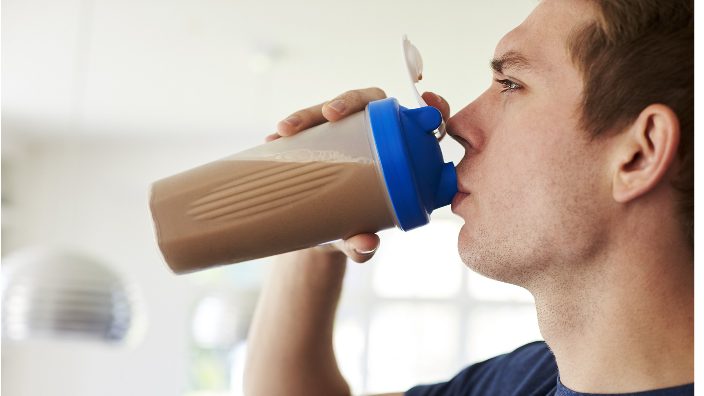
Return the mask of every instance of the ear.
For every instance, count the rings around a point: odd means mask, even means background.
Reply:
[[[613,186],[613,197],[617,202],[625,203],[645,194],[656,186],[664,177],[676,157],[680,136],[679,120],[673,110],[667,106],[660,104],[653,104],[643,110],[635,121],[621,134],[617,137],[618,145],[615,156]]]

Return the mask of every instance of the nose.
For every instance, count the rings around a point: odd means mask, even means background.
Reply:
[[[485,129],[487,113],[485,104],[485,95],[482,95],[462,109],[447,121],[446,127],[447,133],[464,146],[466,151],[472,150],[474,152],[481,151],[484,145],[485,139]]]

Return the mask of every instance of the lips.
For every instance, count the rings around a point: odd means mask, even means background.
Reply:
[[[453,198],[452,202],[451,203],[451,210],[454,214],[455,213],[458,207],[470,194],[471,193],[467,193],[460,191],[458,191]]]

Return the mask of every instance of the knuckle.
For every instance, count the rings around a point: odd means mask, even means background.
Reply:
[[[385,91],[377,87],[372,87],[370,89],[372,93],[375,97],[386,98],[386,96]]]
[[[351,90],[346,92],[332,100],[339,99],[343,100],[348,106],[353,107],[363,105],[365,105],[369,102],[374,100],[386,98],[385,92],[381,89],[377,87],[365,88],[367,89]]]
[[[448,102],[443,98],[442,106],[449,114],[450,108],[450,106]]]
[[[359,90],[350,90],[352,91],[348,91],[343,95],[348,104],[355,104],[360,101],[362,96]]]
[[[313,112],[309,109],[303,109],[294,114],[297,115],[301,118],[301,125],[306,124],[310,122],[314,117],[314,116]]]

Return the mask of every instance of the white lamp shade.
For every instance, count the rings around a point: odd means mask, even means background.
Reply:
[[[77,339],[90,339],[111,342],[122,341],[127,335],[135,320],[134,293],[114,272],[97,261],[79,254],[43,249],[34,249],[15,253],[2,260],[2,338],[13,340],[70,338]]]

